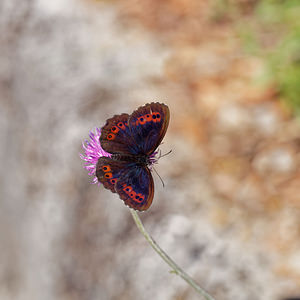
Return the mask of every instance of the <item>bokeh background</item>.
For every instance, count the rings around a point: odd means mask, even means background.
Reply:
[[[81,144],[91,129],[103,126],[107,118],[120,113],[129,113],[146,102],[157,101],[167,103],[171,112],[170,125],[161,150],[174,152],[160,160],[156,168],[166,184],[164,189],[154,173],[156,188],[154,201],[150,209],[140,215],[147,229],[166,252],[218,300],[279,300],[300,295],[300,127],[298,118],[300,107],[300,1],[242,0],[136,0],[120,1],[70,0],[1,0],[0,5],[0,191],[0,299],[33,300],[101,300],[156,299],[168,300],[199,299],[197,294],[169,269],[153,251],[138,231],[128,210],[114,193],[92,184],[80,158]]]

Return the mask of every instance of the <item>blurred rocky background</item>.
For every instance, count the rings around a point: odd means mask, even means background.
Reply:
[[[102,126],[113,114],[128,113],[147,102],[158,101],[166,103],[171,111],[171,122],[161,150],[174,152],[160,160],[156,168],[166,184],[164,189],[155,174],[156,191],[152,207],[141,215],[147,229],[167,253],[218,300],[271,300],[294,299],[300,295],[300,127],[298,118],[300,109],[300,6],[298,0],[178,0],[106,1],[84,0],[0,0],[0,126],[1,158],[0,181],[0,299],[33,300],[125,300],[129,299],[188,300],[199,299],[198,295],[169,269],[153,251],[138,231],[128,210],[114,193],[92,184],[79,156],[82,142],[93,128]]]

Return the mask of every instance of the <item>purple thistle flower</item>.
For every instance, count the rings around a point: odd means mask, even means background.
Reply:
[[[91,130],[89,134],[90,141],[86,140],[82,143],[82,146],[85,152],[84,154],[80,154],[80,158],[85,161],[85,166],[84,166],[88,171],[88,175],[94,176],[92,183],[95,184],[99,184],[98,180],[96,176],[96,166],[99,158],[103,156],[108,157],[112,155],[102,149],[99,139],[101,134],[101,130],[100,128],[96,128],[93,133]]]

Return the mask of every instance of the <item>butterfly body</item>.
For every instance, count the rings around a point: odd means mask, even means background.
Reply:
[[[160,144],[166,132],[169,121],[169,110],[166,105],[159,103],[150,103],[139,108],[130,115],[126,114],[116,115],[107,121],[101,131],[100,144],[105,151],[111,154],[111,157],[100,157],[97,164],[96,173],[99,182],[103,183],[104,187],[119,195],[126,205],[134,209],[142,211],[148,209],[152,202],[154,193],[154,185],[152,176],[149,168],[155,161],[155,151]]]
[[[145,155],[135,155],[133,156],[117,154],[112,154],[111,157],[112,159],[117,160],[131,162],[141,166],[146,166],[151,164],[151,160],[149,156]]]

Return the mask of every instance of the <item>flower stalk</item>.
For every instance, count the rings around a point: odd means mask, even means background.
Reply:
[[[111,154],[103,150],[99,141],[101,134],[101,128],[95,128],[95,130],[90,132],[89,137],[91,139],[85,141],[83,144],[84,153],[80,154],[80,158],[84,161],[84,168],[87,169],[89,175],[94,177],[92,183],[96,184],[100,184],[96,176],[96,168],[99,157],[110,157]],[[210,295],[202,288],[187,274],[165,253],[147,232],[144,227],[136,211],[130,208],[131,213],[136,224],[138,228],[152,247],[172,269],[173,273],[177,274],[186,281],[189,285],[195,289],[197,293],[201,295],[203,299],[208,300],[216,300]],[[155,161],[154,156],[158,153],[156,151],[152,157],[150,157],[152,165]]]
[[[186,273],[165,253],[155,241],[148,233],[145,229],[141,220],[138,215],[138,214],[135,210],[131,209],[130,210],[130,211],[135,222],[138,228],[152,247],[161,257],[172,269],[173,272],[178,275],[183,279],[192,287],[196,290],[197,293],[201,295],[203,299],[208,300],[216,300],[202,288]]]

